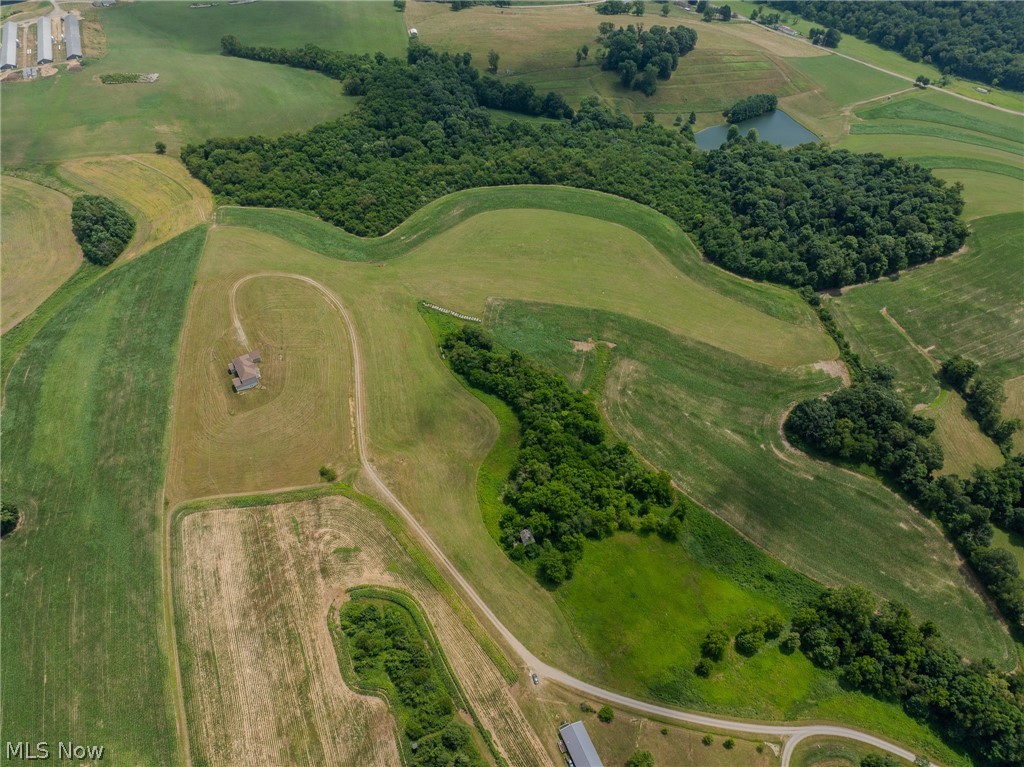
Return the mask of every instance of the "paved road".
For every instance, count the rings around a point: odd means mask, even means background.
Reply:
[[[258,277],[274,277],[298,280],[317,289],[342,317],[348,333],[352,352],[357,451],[363,475],[380,499],[402,517],[434,560],[460,588],[464,594],[529,668],[544,680],[554,681],[592,697],[626,708],[670,720],[731,732],[783,738],[785,742],[781,757],[781,767],[787,767],[798,744],[805,739],[824,736],[851,739],[886,751],[909,761],[914,761],[914,753],[878,737],[849,728],[831,725],[777,725],[727,719],[677,710],[622,695],[587,683],[541,661],[529,651],[492,611],[472,586],[455,567],[412,513],[383,481],[370,460],[364,403],[363,364],[358,335],[349,313],[336,295],[320,283],[306,276],[281,272],[259,272],[243,277],[232,286],[230,300],[232,319],[240,340],[247,346],[247,340],[235,308],[235,293],[241,284]]]

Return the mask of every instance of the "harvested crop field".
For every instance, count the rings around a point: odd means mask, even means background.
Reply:
[[[71,199],[61,193],[27,181],[5,176],[3,180],[3,203],[0,207],[0,247],[3,253],[3,300],[0,304],[0,326],[4,332],[28,315],[68,278],[82,262],[82,253],[72,233],[70,219]]]
[[[175,159],[153,155],[124,155],[113,157],[89,158],[69,161],[59,166],[62,177],[89,193],[105,195],[123,204],[137,220],[136,234],[121,259],[133,257],[208,219],[212,210],[212,199],[208,189],[189,175],[182,164]]]
[[[544,751],[516,703],[507,682],[456,613],[375,512],[347,498],[334,496],[266,507],[198,511],[181,518],[174,531],[175,592],[183,687],[194,763],[214,765],[344,764],[400,765],[392,717],[381,700],[359,695],[347,688],[338,665],[327,622],[328,610],[348,598],[344,590],[360,584],[396,587],[411,593],[423,608],[467,697],[510,765],[531,765],[544,761]]]

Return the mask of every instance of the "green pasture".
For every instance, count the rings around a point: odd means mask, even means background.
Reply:
[[[109,274],[71,298],[25,347],[7,384],[2,436],[4,497],[21,507],[23,526],[4,545],[2,657],[4,728],[34,740],[103,744],[112,764],[169,765],[178,763],[170,672],[162,640],[161,580],[159,554],[163,533],[161,504],[167,424],[179,335],[206,231],[197,227]]]
[[[902,90],[908,87],[908,83],[900,79],[836,56],[823,56],[792,58],[787,60],[788,64],[810,80],[836,108]]]
[[[103,10],[87,9],[85,17],[98,19],[105,33],[108,51],[99,59],[86,58],[82,72],[69,73],[63,69],[57,75],[5,89],[2,110],[4,129],[4,164],[11,166],[51,162],[88,155],[151,151],[156,140],[164,140],[172,153],[184,143],[218,136],[248,134],[274,135],[307,128],[349,112],[356,100],[342,95],[340,83],[317,73],[220,56],[219,39],[229,33],[254,44],[289,46],[310,43],[357,52],[383,51],[400,56],[408,39],[401,16],[386,2],[264,2],[190,10],[188,2],[127,3]],[[160,73],[157,83],[126,86],[102,85],[97,75],[123,71]]]
[[[982,364],[985,370],[1004,379],[1024,374],[1024,309],[1021,305],[1020,281],[1012,276],[1024,274],[1024,212],[991,216],[975,221],[966,253],[926,264],[892,278],[849,289],[835,301],[837,316],[855,349],[870,358],[898,365],[898,380],[932,394],[936,391],[924,364],[909,361],[915,353],[899,333],[883,330],[880,310],[884,307],[918,345],[929,350],[929,355],[940,361],[960,353]]]
[[[487,318],[501,342],[542,359],[568,375],[580,362],[567,339],[592,337],[617,343],[605,390],[604,409],[614,428],[653,464],[669,471],[682,490],[794,569],[828,585],[859,584],[886,598],[906,603],[919,619],[933,619],[954,644],[971,657],[991,657],[1004,667],[1015,664],[1014,645],[958,571],[953,549],[937,529],[878,482],[787,449],[778,432],[789,404],[833,389],[838,382],[819,371],[808,369],[779,372],[623,316],[551,306],[506,303]]]
[[[924,416],[935,420],[933,439],[943,448],[944,458],[943,473],[954,473],[967,477],[978,466],[993,468],[1002,464],[1004,459],[996,444],[981,431],[976,421],[968,414],[965,401],[959,394],[944,388],[934,403],[920,413]]]

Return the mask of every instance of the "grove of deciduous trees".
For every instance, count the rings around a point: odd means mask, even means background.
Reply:
[[[135,232],[136,222],[126,210],[109,198],[97,195],[82,195],[74,198],[71,216],[73,232],[81,247],[85,258],[92,262],[102,266],[108,265],[120,255],[131,240]]]

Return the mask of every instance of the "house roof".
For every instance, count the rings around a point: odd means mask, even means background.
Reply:
[[[578,721],[559,728],[559,732],[575,767],[603,767],[603,763],[597,753],[582,721]]]
[[[237,378],[243,383],[260,377],[260,372],[258,366],[252,359],[253,356],[260,360],[259,352],[251,352],[235,358],[232,362]]]

